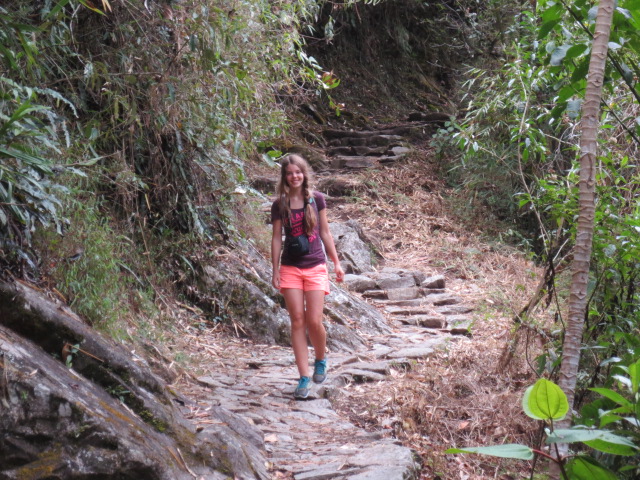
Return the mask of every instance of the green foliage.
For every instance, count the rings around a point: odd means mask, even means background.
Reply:
[[[537,420],[560,420],[565,417],[569,409],[569,407],[566,396],[559,387],[552,382],[545,379],[540,379],[526,390],[522,402],[523,408],[526,414],[530,417]]]
[[[226,206],[236,186],[246,181],[242,159],[254,154],[257,145],[282,135],[286,117],[275,96],[302,84],[323,91],[337,87],[339,80],[330,74],[320,75],[321,67],[303,51],[304,41],[299,31],[319,11],[319,2],[283,2],[276,6],[266,1],[230,2],[219,0],[141,6],[104,2],[100,8],[78,0],[59,0],[53,3],[25,4],[0,10],[2,57],[7,75],[0,83],[1,104],[0,155],[13,158],[2,174],[6,184],[1,198],[0,225],[22,224],[26,233],[33,229],[31,218],[24,215],[28,209],[39,214],[34,218],[56,222],[61,232],[58,198],[52,196],[46,177],[52,175],[53,155],[61,156],[57,137],[63,134],[68,163],[87,166],[87,158],[100,163],[91,187],[101,192],[121,218],[140,219],[160,230],[166,228],[224,239],[234,235],[232,209]],[[39,198],[37,206],[24,201],[26,196]],[[27,87],[36,85],[56,85],[58,89]]]
[[[101,215],[96,201],[87,199],[83,204],[77,204],[71,217],[73,228],[70,233],[75,236],[75,249],[62,261],[53,267],[52,273],[59,283],[58,288],[68,294],[70,306],[93,325],[106,330],[115,326],[124,316],[132,294],[142,291],[134,278],[122,274],[122,266],[128,258],[133,258],[131,241],[118,235],[109,224],[109,219]]]
[[[525,460],[532,460],[535,455],[541,455],[559,464],[564,479],[571,480],[591,479],[596,480],[609,480],[619,478],[615,473],[604,466],[595,459],[583,454],[573,457],[557,459],[537,449],[522,445],[511,444],[486,447],[458,448],[450,448],[444,453],[475,453],[505,458],[511,458]],[[593,429],[578,425],[567,429],[546,429],[546,444],[551,445],[558,443],[582,443],[595,450],[617,456],[638,456],[639,451],[638,442],[604,429]],[[527,390],[522,402],[524,412],[532,418],[548,422],[552,427],[553,421],[562,418],[568,411],[568,402],[566,396],[558,386],[545,379],[540,379]]]
[[[572,2],[540,1],[537,12],[522,12],[522,22],[512,28],[518,39],[507,49],[505,62],[487,75],[487,68],[474,68],[465,86],[468,109],[464,119],[438,134],[436,140],[440,148],[446,148],[446,138],[463,150],[462,158],[451,170],[453,179],[514,220],[524,232],[536,236],[531,242],[541,263],[558,265],[570,257],[576,233],[578,167],[577,158],[579,112],[584,93],[595,18],[594,2],[580,1]],[[639,144],[637,115],[639,100],[636,70],[640,59],[638,22],[640,18],[640,3],[633,1],[621,2],[616,7],[603,102],[596,191],[595,227],[584,344],[578,387],[578,404],[589,396],[583,388],[611,384],[612,358],[626,358],[627,365],[636,360],[628,358],[640,319],[638,308],[640,224],[638,197],[640,181],[636,161]],[[553,301],[559,316],[563,310],[563,286],[550,269],[549,302]],[[559,358],[559,346],[549,344],[547,348]]]
[[[639,390],[640,376],[640,360],[637,360],[640,350],[637,345],[638,339],[620,335],[618,337],[622,347],[626,347],[626,354],[622,357],[613,357],[601,363],[601,367],[607,370],[605,387],[596,387],[588,389],[599,396],[589,395],[590,401],[583,406],[581,410],[580,423],[588,427],[596,426],[620,433],[632,439],[635,445],[640,444],[640,394]],[[599,460],[608,467],[624,471],[626,478],[635,478],[640,472],[637,462],[623,462],[615,455],[636,455],[636,451],[629,445],[613,446],[606,443],[599,442],[593,447],[614,455],[602,455]]]
[[[0,74],[0,246],[11,246],[7,250],[16,253],[33,267],[35,262],[26,252],[32,233],[38,224],[46,226],[53,224],[58,232],[62,231],[65,221],[60,212],[61,200],[65,193],[65,188],[54,180],[55,174],[61,172],[64,167],[55,164],[54,158],[61,154],[61,136],[65,146],[69,146],[69,133],[67,120],[48,105],[53,102],[59,102],[75,114],[75,107],[60,94],[52,89],[28,86],[24,73],[33,70],[37,50],[27,39],[34,34],[34,29],[27,25],[13,22],[11,17],[4,8],[0,8],[0,52],[5,65]]]
[[[592,458],[584,457],[575,457],[569,461],[566,468],[569,478],[573,480],[615,480],[619,477],[605,468]]]
[[[483,182],[489,171],[494,183],[500,182],[500,192],[508,192],[502,202],[510,202],[513,216],[535,221],[538,238],[537,252],[542,262],[557,264],[570,255],[576,233],[578,165],[576,157],[579,114],[584,93],[595,18],[594,1],[565,2],[541,1],[537,12],[524,13],[526,21],[516,27],[521,38],[508,51],[507,61],[489,76],[484,69],[472,69],[473,76],[466,85],[470,108],[466,117],[449,132],[441,132],[437,139],[441,147],[447,137],[463,150],[463,158],[453,171],[467,188],[480,188],[492,194]],[[546,441],[577,441],[596,451],[592,459],[580,456],[567,462],[566,473],[570,478],[635,478],[640,473],[637,466],[639,436],[637,390],[633,381],[640,355],[638,298],[640,229],[638,196],[640,180],[636,163],[639,129],[636,121],[639,101],[636,70],[640,60],[638,21],[640,17],[640,3],[620,1],[616,6],[603,103],[596,190],[595,227],[589,289],[589,300],[576,403],[582,414],[572,430],[551,432]],[[553,410],[555,403],[545,400],[546,409],[531,404],[532,388],[527,391],[523,405],[529,415],[537,419],[551,418],[565,409]],[[547,286],[558,313],[562,313],[562,286],[551,268]],[[551,356],[560,357],[559,345],[548,344],[547,350]],[[521,222],[521,226],[531,229],[532,223]]]
[[[323,70],[316,60],[305,52],[304,32],[320,11],[321,2],[310,0],[299,2],[239,1],[217,0],[158,3],[57,0],[42,2],[18,2],[0,9],[0,252],[28,261],[33,274],[51,274],[59,291],[68,298],[74,309],[95,325],[116,330],[118,321],[142,304],[148,315],[156,297],[149,280],[169,283],[171,269],[155,274],[153,268],[170,263],[164,253],[175,254],[182,237],[195,241],[233,242],[243,235],[242,196],[248,192],[244,161],[282,136],[286,127],[283,97],[317,96],[338,86],[341,80]],[[41,236],[29,252],[28,242],[34,233]],[[75,247],[83,247],[83,253],[72,260]],[[35,252],[47,259],[39,264]]]
[[[548,56],[546,58],[549,73],[556,81],[554,88],[558,93],[553,110],[554,118],[559,119],[563,113],[576,117],[583,99],[597,9],[593,1],[581,0],[572,2],[544,0],[538,3],[539,14],[541,22],[537,37]],[[635,0],[618,1],[614,14],[609,46],[605,88],[612,94],[619,94],[621,88],[639,99],[634,79],[640,72],[636,59],[640,54],[640,8]],[[635,130],[636,134],[640,133],[640,126],[635,123],[626,127]],[[619,119],[626,124],[631,118]],[[610,112],[612,106],[606,105]]]

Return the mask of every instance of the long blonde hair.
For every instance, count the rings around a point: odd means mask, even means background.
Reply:
[[[277,193],[279,197],[279,206],[281,217],[288,220],[288,226],[291,226],[290,192],[290,188],[286,180],[287,168],[290,165],[295,165],[301,170],[303,177],[302,192],[305,206],[304,217],[304,229],[307,236],[312,233],[318,222],[316,210],[311,203],[312,193],[311,185],[313,180],[312,170],[306,160],[302,156],[295,154],[289,154],[282,159],[281,164],[280,177],[277,188]]]

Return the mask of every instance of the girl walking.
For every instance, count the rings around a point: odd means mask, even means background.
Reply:
[[[283,294],[291,322],[291,340],[300,379],[293,396],[298,400],[308,397],[311,379],[316,383],[322,383],[326,377],[327,365],[325,356],[326,346],[326,333],[322,320],[325,295],[329,294],[329,279],[324,249],[335,266],[336,281],[343,282],[344,273],[340,265],[333,238],[330,232],[326,212],[326,204],[323,194],[311,190],[311,170],[305,159],[299,155],[291,154],[282,159],[280,180],[277,189],[278,199],[273,202],[271,213],[273,227],[271,249],[273,271],[272,284]],[[307,332],[315,353],[314,371],[311,376],[308,355]],[[285,234],[284,250],[282,239],[283,226]]]

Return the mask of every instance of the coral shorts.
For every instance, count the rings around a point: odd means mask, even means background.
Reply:
[[[326,264],[321,264],[314,267],[306,269],[301,269],[296,267],[284,265],[280,267],[280,290],[287,289],[299,289],[305,291],[312,291],[323,290],[327,296],[330,293],[329,288],[329,278]]]

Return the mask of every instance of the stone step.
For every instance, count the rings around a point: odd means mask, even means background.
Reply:
[[[363,292],[362,293],[362,297],[372,299],[378,299],[385,300],[389,297],[387,297],[387,292],[384,290],[367,290]]]
[[[394,147],[390,149],[386,146],[375,147],[361,146],[340,146],[336,147],[332,147],[328,149],[327,153],[332,156],[341,155],[372,156],[395,155],[400,153],[396,153],[392,150],[404,147]]]
[[[397,135],[386,135],[374,134],[367,136],[347,136],[330,140],[328,143],[330,147],[350,146],[354,147],[375,146],[381,147],[382,146],[389,146],[387,147],[399,146],[405,140],[404,137]]]
[[[446,122],[451,120],[451,115],[446,113],[436,112],[414,112],[409,115],[408,120],[411,121],[419,121],[429,123],[434,123],[440,125],[444,125]]]
[[[400,315],[404,316],[417,315],[426,315],[433,314],[437,310],[432,307],[420,307],[387,306],[385,309],[386,312],[391,315]]]
[[[412,325],[424,327],[424,328],[441,329],[445,328],[447,325],[447,321],[444,317],[436,315],[413,315],[411,316],[396,317],[400,322],[406,325]]]
[[[469,306],[465,305],[457,305],[451,304],[453,305],[448,305],[437,308],[436,309],[437,312],[444,315],[460,315],[472,312],[473,308]]]
[[[437,294],[441,294],[445,293],[445,289],[426,289],[414,286],[412,287],[400,287],[383,290],[383,289],[366,290],[362,293],[362,297],[377,300],[387,300],[394,301],[418,299],[421,297],[425,297]]]
[[[348,169],[353,170],[376,168],[380,166],[396,162],[403,158],[402,156],[390,156],[372,157],[350,156],[337,156],[330,161],[330,168],[334,170]]]
[[[431,276],[426,278],[422,280],[421,285],[426,288],[435,289],[442,289],[446,288],[445,277],[442,275],[437,275],[435,276]]]
[[[387,306],[406,307],[417,307],[427,305],[441,306],[448,305],[452,305],[460,303],[459,297],[458,297],[444,293],[442,294],[431,294],[421,298],[402,300],[376,300],[376,303]]]
[[[336,169],[362,169],[373,168],[379,166],[379,158],[375,157],[347,156],[337,156],[331,160],[330,164],[331,168]]]
[[[472,319],[464,315],[452,315],[447,317],[447,331],[453,335],[471,335],[471,327],[473,323]]]
[[[428,122],[426,122],[422,125],[410,124],[397,126],[375,130],[363,130],[359,131],[331,129],[325,129],[323,132],[324,137],[328,139],[351,138],[366,138],[379,135],[387,135],[402,136],[420,134],[422,133],[422,127],[426,127]]]

